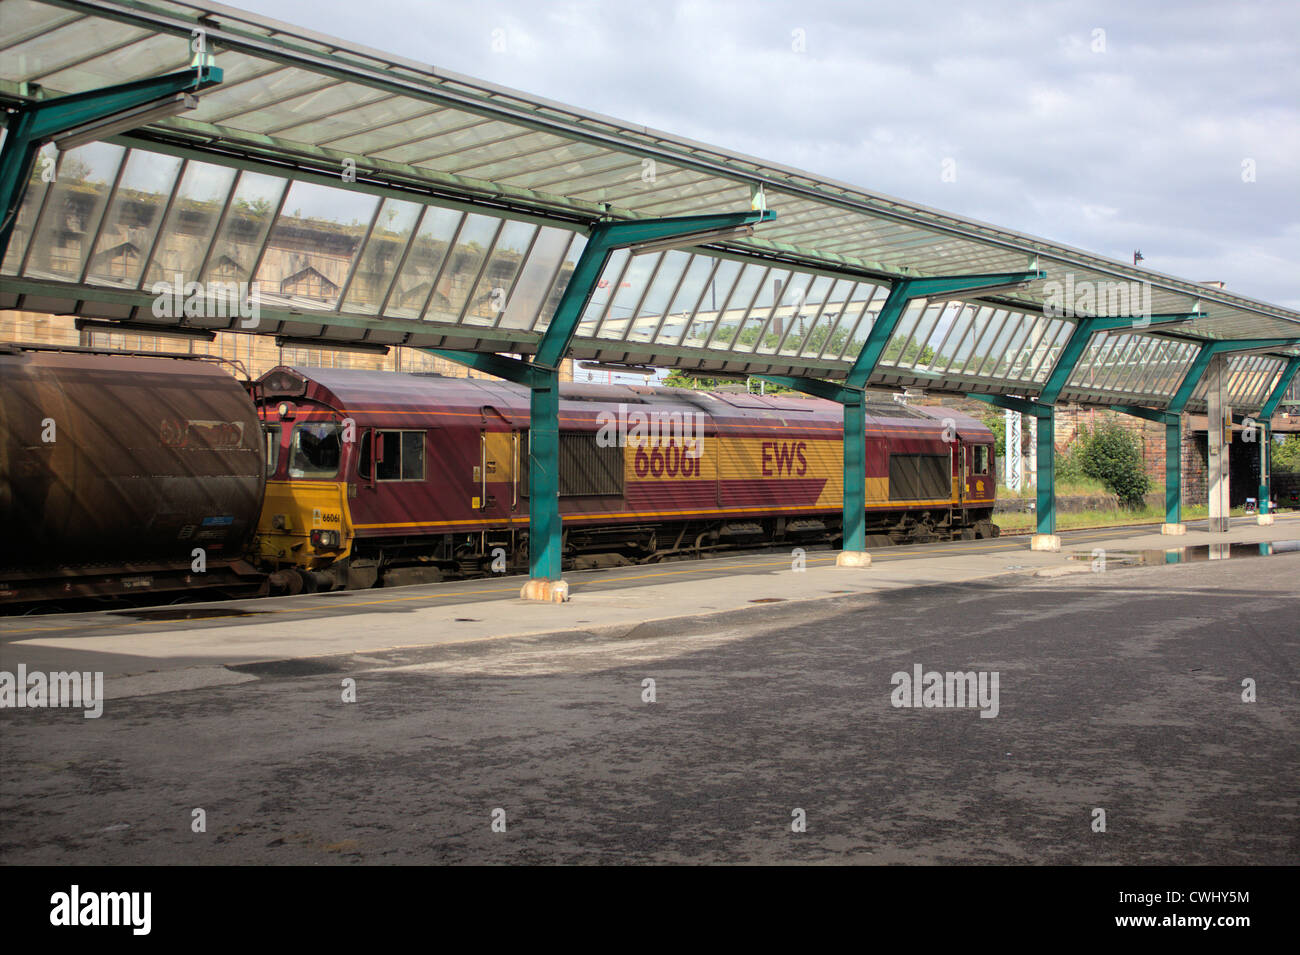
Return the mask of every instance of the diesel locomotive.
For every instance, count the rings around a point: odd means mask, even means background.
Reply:
[[[281,367],[242,385],[216,362],[6,346],[0,349],[0,575],[0,603],[206,588],[225,593],[359,588],[527,570],[529,394],[506,382],[342,369]],[[696,557],[745,546],[838,544],[842,512],[842,409],[832,402],[789,394],[759,395],[646,386],[566,384],[560,397],[559,485],[565,565],[576,569]],[[886,399],[867,404],[866,452],[867,545],[996,536],[994,436],[981,422],[949,409],[902,405]],[[45,420],[55,421],[55,441],[41,440]]]

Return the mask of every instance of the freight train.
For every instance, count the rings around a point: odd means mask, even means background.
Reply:
[[[370,587],[527,570],[529,392],[507,382],[341,369],[279,367],[243,385],[216,362],[189,356],[149,357],[0,345],[0,521],[7,531],[0,549],[0,604],[25,604],[71,596],[117,596],[159,591],[272,592]],[[576,569],[696,557],[742,547],[836,545],[842,536],[842,409],[831,402],[794,395],[756,395],[656,387],[568,384],[561,389],[558,479],[565,565]],[[902,405],[885,398],[866,407],[867,545],[996,536],[994,437],[982,423],[952,410]]]

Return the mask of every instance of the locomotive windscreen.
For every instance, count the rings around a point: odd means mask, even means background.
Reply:
[[[891,500],[928,500],[949,499],[952,493],[950,456],[946,455],[920,455],[892,454],[889,463],[889,496]]]

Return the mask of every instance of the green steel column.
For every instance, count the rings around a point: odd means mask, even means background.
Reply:
[[[820,380],[794,376],[766,375],[756,376],[843,404],[843,470],[842,549],[847,552],[865,551],[865,387],[896,330],[900,319],[913,300],[941,296],[949,297],[963,291],[978,294],[1031,281],[1042,277],[1044,273],[1031,270],[1023,272],[997,273],[898,279],[893,285],[845,379],[843,386]]]
[[[710,242],[720,231],[748,226],[775,219],[775,211],[763,210],[744,213],[712,214],[656,219],[595,222],[531,363],[493,354],[440,349],[425,349],[432,353],[523,385],[530,388],[529,490],[529,558],[531,579],[555,581],[562,579],[562,520],[559,507],[559,384],[558,367],[570,345],[588,303],[613,250],[677,239],[689,247],[692,237]]]
[[[1201,347],[1165,410],[1178,421],[1214,355],[1234,352],[1292,346],[1300,343],[1297,339],[1251,339],[1245,340],[1206,342]],[[1181,505],[1180,467],[1181,463],[1181,431],[1179,423],[1166,423],[1166,498],[1167,524],[1180,523]],[[1300,358],[1291,358],[1273,395],[1261,411],[1260,419],[1269,420],[1280,397],[1291,377],[1300,366]],[[1215,427],[1211,421],[1208,427]]]
[[[1050,407],[1037,413],[1037,495],[1036,499],[1037,519],[1037,533],[1041,535],[1051,535],[1056,533],[1055,469],[1054,452],[1054,409]]]
[[[1166,459],[1166,524],[1181,524],[1181,416],[1174,416],[1172,420],[1167,420],[1165,427]]]
[[[1014,286],[1040,278],[1045,274],[1035,269],[1030,271],[899,279],[891,288],[860,351],[846,377],[846,386],[858,393],[849,400],[844,400],[843,452],[844,458],[844,485],[842,523],[844,552],[865,551],[865,397],[861,392],[868,382],[896,329],[900,319],[913,300],[941,296],[949,297],[960,292],[983,294],[1009,285]]]
[[[858,552],[865,550],[865,394],[862,389],[822,380],[796,376],[772,375],[761,375],[755,377],[840,404],[843,409],[842,444],[843,488],[842,517],[842,550]]]
[[[859,391],[851,400],[846,400],[843,405],[843,502],[842,549],[846,551],[865,551],[865,395]]]
[[[529,548],[530,576],[536,579],[559,580],[562,575],[562,523],[558,505],[559,425],[559,372],[552,369],[542,382],[535,378],[531,388],[529,456]]]
[[[0,153],[0,262],[5,258],[9,242],[35,161],[42,143],[31,135],[31,129],[35,119],[34,111],[24,110],[11,117],[5,141]]]

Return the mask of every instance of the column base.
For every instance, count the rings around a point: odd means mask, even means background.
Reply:
[[[1182,523],[1164,523],[1161,527],[1161,534],[1173,536],[1185,535],[1187,531],[1186,525]]]
[[[836,558],[836,566],[843,567],[867,567],[871,566],[871,554],[865,551],[841,551]]]
[[[1051,534],[1036,534],[1031,537],[1031,551],[1058,552],[1061,547],[1061,540],[1059,535]]]
[[[555,580],[531,579],[521,588],[520,597],[526,600],[560,603],[569,601],[569,587],[567,582],[563,580]]]
[[[1268,526],[1274,524],[1274,515],[1271,513],[1261,513],[1257,515],[1257,524],[1261,526]]]
[[[1227,533],[1230,529],[1230,519],[1226,517],[1213,517],[1208,519],[1208,531],[1218,533]]]

